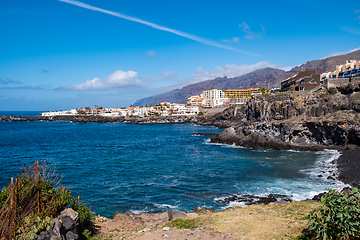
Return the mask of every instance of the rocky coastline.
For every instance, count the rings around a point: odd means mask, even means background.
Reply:
[[[212,136],[211,143],[233,144],[247,148],[260,149],[294,150],[305,151],[320,151],[326,149],[335,149],[340,151],[340,156],[337,161],[338,179],[352,186],[357,186],[360,182],[360,96],[360,84],[349,84],[327,90],[323,89],[315,93],[305,94],[298,93],[281,95],[257,96],[252,99],[245,105],[229,107],[222,112],[214,114],[206,114],[202,116],[166,116],[143,118],[117,117],[104,117],[96,115],[88,116],[64,116],[44,117],[40,116],[28,117],[3,116],[0,121],[66,121],[87,123],[92,122],[104,123],[111,122],[123,122],[129,124],[173,124],[192,123],[219,127],[225,129],[219,134],[202,134]]]
[[[51,117],[39,116],[31,117],[1,116],[0,121],[65,121],[85,123],[93,122],[102,123],[121,122],[129,124],[176,124],[191,123],[208,126],[213,126],[224,129],[220,134],[212,134],[211,142],[241,146],[246,148],[259,149],[293,150],[304,151],[320,151],[326,149],[337,149],[342,153],[338,160],[339,178],[344,182],[354,186],[360,182],[360,177],[354,169],[359,169],[360,137],[360,88],[359,83],[349,83],[349,84],[328,89],[322,89],[314,93],[298,93],[263,96],[258,94],[245,105],[228,107],[222,112],[200,116],[165,116],[141,118],[131,117],[107,117],[95,115],[55,116]]]
[[[197,122],[196,116],[168,116],[148,117],[142,118],[121,116],[117,117],[113,117],[97,115],[69,115],[47,116],[39,116],[41,115],[31,117],[21,116],[7,116],[3,115],[0,119],[0,121],[15,121],[13,122],[20,121],[63,121],[85,123],[95,122],[98,123],[111,123],[118,122],[130,124],[172,124],[193,123]]]
[[[125,117],[106,117],[98,115],[73,115],[51,116],[36,116],[32,117],[18,116],[7,116],[3,115],[0,119],[0,121],[53,121],[62,121],[75,122],[88,123],[92,122],[101,123],[121,122],[125,122]]]

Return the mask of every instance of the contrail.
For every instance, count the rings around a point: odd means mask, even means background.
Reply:
[[[110,11],[89,5],[78,1],[72,0],[59,0],[59,1],[75,5],[84,8],[92,10],[101,12],[118,17],[143,24],[159,30],[170,32],[177,35],[208,45],[233,51],[245,54],[251,56],[255,56],[257,55],[242,50],[221,44],[214,41],[203,38],[190,34],[180,31],[163,26],[153,23],[134,17],[111,11]]]

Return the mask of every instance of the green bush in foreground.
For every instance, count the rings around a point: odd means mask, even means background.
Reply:
[[[350,194],[344,193],[339,194],[334,190],[328,190],[328,193],[323,196],[320,203],[321,205],[319,209],[310,213],[308,217],[309,221],[308,223],[310,231],[314,234],[316,239],[360,239],[360,192],[358,188],[353,188]]]
[[[49,229],[53,218],[55,218],[66,208],[71,208],[79,214],[78,216],[81,228],[83,229],[88,226],[93,217],[89,208],[80,202],[78,198],[72,197],[70,191],[64,188],[58,189],[55,188],[52,181],[40,180],[39,184],[40,190],[40,214],[37,214],[37,205],[31,206],[35,210],[25,214],[28,214],[23,221],[18,222],[17,227],[17,239],[34,239],[36,236]],[[26,199],[27,194],[38,191],[33,187],[37,185],[34,180],[27,178],[20,178],[18,184],[18,196],[20,200],[24,195]],[[9,188],[7,187],[0,192],[0,209],[2,208],[9,195]],[[17,209],[18,214],[24,210],[24,206],[18,206]],[[26,204],[32,204],[31,202]]]
[[[164,226],[173,227],[175,227],[179,229],[191,229],[196,228],[200,226],[206,222],[208,220],[204,219],[206,220],[200,218],[182,219],[178,218],[165,224]]]

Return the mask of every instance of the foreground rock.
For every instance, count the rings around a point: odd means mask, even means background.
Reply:
[[[68,208],[63,211],[62,211],[60,215],[52,221],[50,229],[46,231],[35,239],[38,240],[51,240],[55,239],[68,240],[75,240],[79,239],[79,226],[78,213],[73,210],[74,209]]]

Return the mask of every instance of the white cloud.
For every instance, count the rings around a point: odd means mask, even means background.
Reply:
[[[251,56],[255,56],[256,55],[233,47],[222,44],[212,40],[207,39],[194,35],[187,33],[174,29],[173,29],[153,23],[134,17],[119,13],[103,9],[86,4],[78,1],[72,0],[59,0],[59,1],[67,3],[91,10],[100,12],[118,17],[131,21],[140,23],[162,31],[170,32],[179,36],[181,36],[195,41],[203,44],[233,51],[237,52]]]
[[[134,87],[141,88],[141,92],[154,91],[150,89],[156,89],[159,91],[168,91],[176,88],[180,88],[186,85],[202,81],[214,79],[214,78],[227,76],[229,78],[237,77],[259,69],[270,67],[273,68],[282,69],[286,71],[290,70],[293,67],[285,67],[270,63],[266,61],[262,61],[251,65],[240,65],[231,64],[223,66],[217,66],[214,70],[208,69],[203,69],[201,66],[197,68],[193,74],[187,78],[179,79],[177,73],[168,70],[163,72],[163,73],[154,77],[139,77],[136,71],[124,71],[120,70],[116,71],[104,79],[98,78],[69,86],[56,88],[59,90],[73,90],[86,91],[90,90],[117,91],[130,91],[134,90]]]
[[[239,28],[240,28],[245,32],[249,32],[250,30],[250,29],[247,23],[245,22],[241,23],[243,24],[239,24]]]
[[[360,29],[349,27],[340,27],[341,30],[350,34],[351,34],[355,35],[360,36]]]
[[[231,43],[232,42],[239,43],[239,37],[234,37],[230,39],[222,39],[223,42]]]
[[[198,68],[193,75],[188,78],[188,81],[192,82],[192,83],[206,80],[213,79],[218,77],[222,77],[226,76],[229,78],[240,76],[258,69],[267,68],[265,67],[279,68],[279,66],[277,65],[271,64],[266,61],[262,61],[264,62],[260,62],[250,65],[242,65],[240,66],[233,64],[222,66],[217,66],[214,71],[209,70],[205,70],[201,67]]]
[[[354,12],[355,14],[359,14],[360,12],[360,10],[355,10]]]
[[[255,33],[252,31],[251,30],[249,26],[246,22],[242,22],[244,23],[239,24],[239,28],[245,33],[245,38],[247,39],[251,39],[262,38],[263,34],[265,34],[265,28],[261,23],[262,33]]]
[[[146,56],[150,58],[152,60],[156,59],[155,58],[155,51],[151,50],[150,50],[146,52],[145,55]]]
[[[16,84],[23,84],[22,82],[18,80],[6,79],[4,80],[0,78],[0,85]]]
[[[239,37],[233,37],[232,40],[233,41],[237,43],[239,43]]]
[[[263,34],[267,33],[265,32],[265,28],[261,23],[261,26]]]
[[[288,67],[280,67],[279,69],[286,71],[290,71],[291,69],[295,67],[296,66],[292,66]]]
[[[141,78],[142,81],[148,83],[158,82],[163,81],[176,80],[178,75],[177,73],[167,70],[168,71],[164,71],[162,74],[155,77],[147,77]]]
[[[155,82],[159,82],[155,85],[160,86],[165,85],[160,82],[165,82],[173,81],[171,82],[177,81],[177,76],[178,74],[171,71],[165,71],[160,75],[153,77],[141,77],[143,78],[137,76],[137,72],[133,71],[128,71],[118,70],[113,73],[107,77],[103,79],[99,78],[93,78],[95,79],[85,81],[85,82],[64,87],[60,87],[55,90],[78,90],[82,91],[95,90],[115,90],[128,89],[132,87],[139,87],[143,89],[150,87],[151,84]]]
[[[113,73],[105,79],[95,78],[92,80],[88,80],[83,83],[82,83],[60,88],[60,89],[67,90],[113,90],[126,87],[133,86],[138,86],[143,87],[147,85],[147,83],[141,81],[137,76],[137,72],[131,71],[132,70],[125,72],[127,71],[118,70]]]
[[[360,50],[360,47],[356,48],[355,48],[345,52],[339,52],[333,53],[329,55],[324,57],[325,58],[336,56],[340,55],[344,55],[352,52]]]

